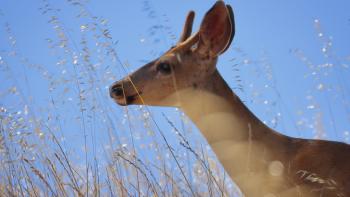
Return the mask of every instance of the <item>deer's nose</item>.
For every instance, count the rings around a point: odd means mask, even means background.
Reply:
[[[110,97],[112,97],[112,98],[116,96],[116,97],[120,97],[124,95],[124,93],[123,88],[121,84],[115,84],[117,85],[113,85],[110,89]]]

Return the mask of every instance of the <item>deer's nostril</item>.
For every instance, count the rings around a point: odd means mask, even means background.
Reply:
[[[124,94],[124,93],[123,89],[121,85],[114,85],[111,89],[110,91],[110,95],[111,97],[116,96],[123,96]]]

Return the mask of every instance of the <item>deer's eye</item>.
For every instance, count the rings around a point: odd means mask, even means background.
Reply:
[[[161,63],[157,66],[156,70],[157,68],[157,71],[163,74],[167,74],[166,75],[171,73],[172,69],[170,65],[171,64],[165,63]]]

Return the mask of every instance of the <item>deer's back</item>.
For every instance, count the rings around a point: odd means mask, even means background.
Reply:
[[[344,143],[321,140],[305,140],[297,139],[300,148],[296,151],[296,154],[291,163],[291,170],[294,182],[298,185],[305,186],[309,190],[323,196],[350,196],[350,145]]]

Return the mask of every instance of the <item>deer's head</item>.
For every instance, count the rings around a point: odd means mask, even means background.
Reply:
[[[195,15],[193,11],[189,12],[184,27],[183,32],[177,45],[168,50],[166,53],[157,59],[145,65],[133,73],[121,80],[114,83],[110,88],[110,95],[117,103],[121,105],[140,104],[162,106],[179,106],[181,95],[179,96],[179,92],[189,89],[199,89],[206,88],[202,85],[216,70],[216,63],[219,55],[226,51],[232,41],[234,34],[234,20],[232,8],[221,1],[217,1],[213,7],[207,12],[201,24],[198,32],[191,36],[193,21]]]

